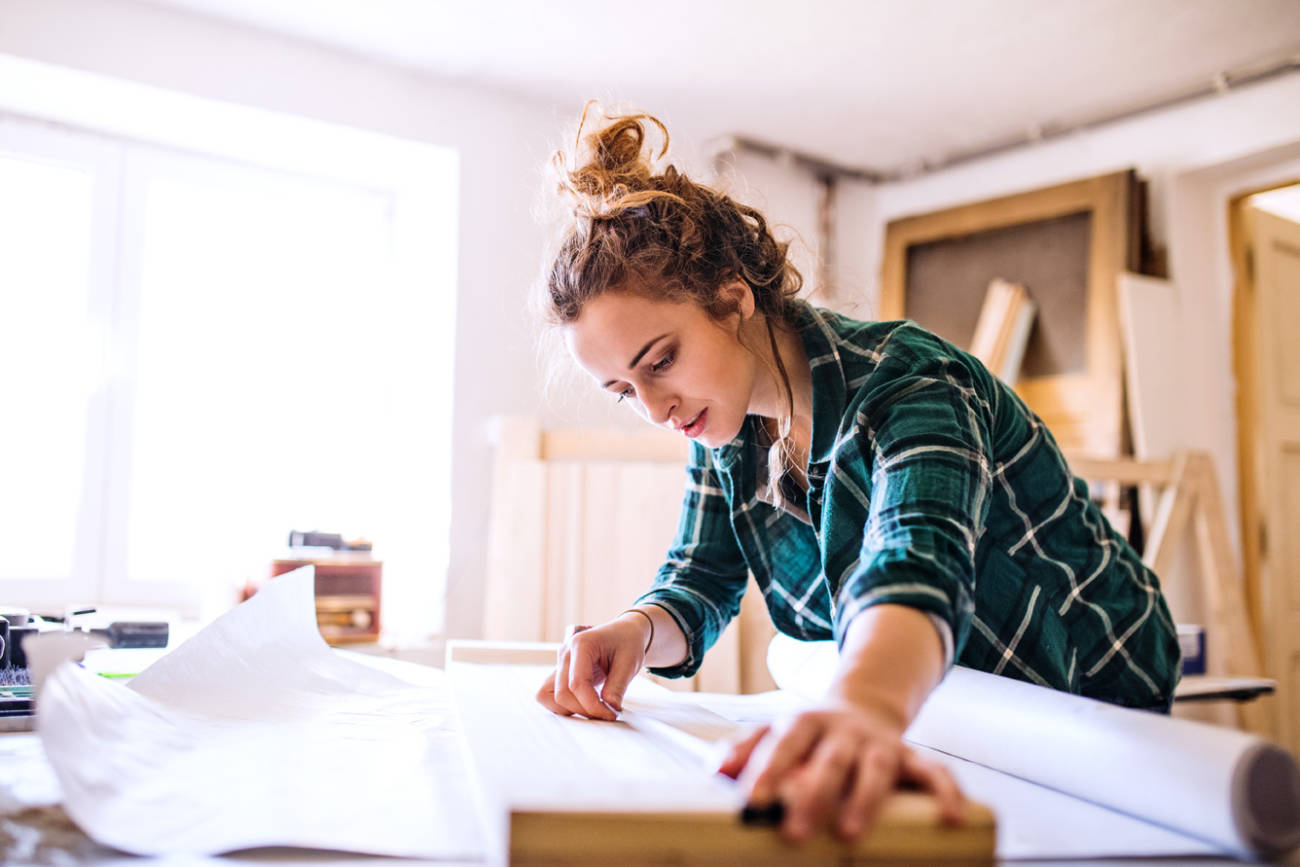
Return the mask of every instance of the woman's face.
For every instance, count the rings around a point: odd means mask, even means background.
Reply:
[[[632,292],[608,291],[587,302],[578,319],[566,328],[566,341],[577,362],[613,399],[625,402],[655,426],[679,431],[709,447],[718,447],[737,437],[749,409],[761,363],[737,338],[737,327],[753,313],[752,297],[743,283],[735,287],[739,312],[717,322],[695,303],[652,300]]]

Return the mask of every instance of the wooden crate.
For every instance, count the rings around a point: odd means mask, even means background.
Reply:
[[[332,645],[377,641],[381,627],[381,592],[382,562],[367,558],[339,557],[273,560],[271,568],[271,578],[308,565],[315,566],[316,581],[315,586],[317,620],[322,636]]]

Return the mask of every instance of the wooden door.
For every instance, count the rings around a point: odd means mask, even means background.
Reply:
[[[1242,392],[1240,440],[1244,455],[1243,470],[1249,472],[1248,496],[1243,498],[1247,560],[1255,563],[1263,655],[1268,675],[1278,680],[1278,694],[1274,702],[1277,739],[1281,744],[1300,756],[1300,343],[1295,333],[1300,326],[1300,224],[1248,205],[1243,213],[1248,243],[1242,309],[1246,314],[1237,335],[1239,357],[1247,362],[1241,384]]]

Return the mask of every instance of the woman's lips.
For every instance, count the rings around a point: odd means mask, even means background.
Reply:
[[[707,422],[707,409],[704,409],[696,418],[692,423],[682,429],[684,435],[690,438],[695,438],[703,431]]]

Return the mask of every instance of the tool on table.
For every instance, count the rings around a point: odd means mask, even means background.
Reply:
[[[289,532],[289,548],[314,547],[319,547],[342,551],[372,551],[372,543],[365,539],[360,539],[345,541],[341,534],[312,531],[294,531]]]
[[[20,608],[0,607],[0,731],[32,731],[35,714],[35,694],[23,641],[30,636],[42,632],[60,632],[79,633],[99,638],[110,648],[166,648],[169,640],[170,628],[166,621],[112,621],[105,627],[78,626],[75,619],[95,612],[95,608],[81,608],[70,610],[62,615],[37,615]]]

